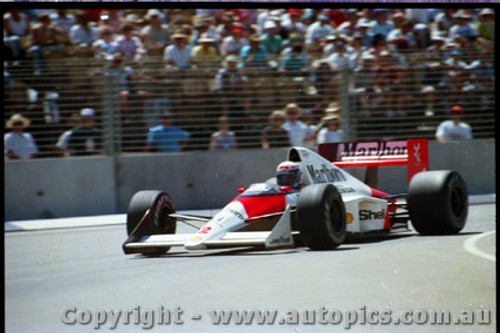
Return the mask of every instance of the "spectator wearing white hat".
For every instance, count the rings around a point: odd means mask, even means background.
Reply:
[[[178,68],[186,68],[190,67],[191,63],[191,56],[192,48],[188,44],[188,36],[182,32],[179,31],[174,33],[171,37],[173,43],[165,48],[164,53],[164,59],[168,65],[174,66]]]
[[[95,110],[91,108],[83,108],[80,112],[80,123],[73,128],[67,140],[67,148],[70,156],[86,156],[100,154],[102,149],[102,141],[101,132],[95,125]]]
[[[201,67],[206,68],[214,68],[218,62],[218,52],[215,46],[215,38],[211,37],[207,32],[203,34],[198,39],[199,45],[194,46],[192,50],[192,54],[191,58],[193,63]]]
[[[162,50],[169,44],[171,31],[168,25],[161,22],[163,15],[158,9],[149,9],[147,13],[143,18],[150,23],[140,30],[140,32],[143,43],[147,53],[149,54],[160,55]]]
[[[340,129],[340,115],[333,113],[327,115],[322,118],[320,123],[318,126],[320,129],[317,135],[317,144],[328,143],[335,143],[344,141],[344,133],[342,129]]]
[[[6,128],[12,130],[4,135],[4,155],[6,160],[26,160],[35,157],[38,152],[38,148],[32,135],[24,131],[31,123],[29,119],[19,114],[14,114],[6,121]]]
[[[265,31],[261,38],[261,45],[266,49],[269,54],[273,55],[277,55],[280,53],[282,44],[282,37],[278,33],[278,27],[274,20],[269,20],[264,23],[264,29]]]

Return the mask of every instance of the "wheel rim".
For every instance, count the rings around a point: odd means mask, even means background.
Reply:
[[[451,209],[455,217],[461,217],[465,209],[466,201],[465,195],[463,191],[458,187],[455,187],[451,192]]]
[[[327,204],[326,207],[326,211],[329,221],[329,223],[332,227],[335,232],[340,232],[342,229],[342,223],[341,208],[338,201],[337,200],[333,200],[333,201]]]
[[[169,216],[173,212],[171,211],[173,210],[168,207],[163,207],[160,212],[158,218],[159,225],[164,231],[169,232],[174,228],[175,224],[175,218]]]

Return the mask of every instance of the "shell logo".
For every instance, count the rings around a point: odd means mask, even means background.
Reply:
[[[346,224],[349,224],[353,222],[354,218],[352,214],[350,213],[346,213]]]

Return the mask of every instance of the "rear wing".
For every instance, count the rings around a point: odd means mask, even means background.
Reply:
[[[328,143],[318,144],[318,150],[319,154],[330,161],[339,168],[347,168],[368,167],[368,170],[375,170],[380,166],[407,166],[407,178],[409,182],[416,173],[429,170],[428,159],[428,148],[427,139],[411,139],[404,141],[386,141],[364,142]],[[374,176],[373,172],[367,172],[367,178],[369,178],[369,174],[376,179],[376,172]]]

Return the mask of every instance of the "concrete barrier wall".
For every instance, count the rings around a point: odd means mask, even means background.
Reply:
[[[116,189],[113,164],[113,158],[107,157],[91,157],[87,158],[45,159],[44,160],[16,161],[5,163],[4,185],[5,203],[5,220],[13,220],[92,215],[99,214],[110,214],[116,212],[115,188]]]
[[[126,211],[130,199],[136,191],[147,189],[165,190],[173,196],[178,209],[216,208],[222,206],[235,196],[237,187],[263,181],[273,176],[276,165],[287,157],[287,149],[275,150],[249,150],[229,152],[206,152],[167,154],[138,154],[115,157],[102,157],[55,159],[10,162],[5,164],[5,219],[10,221],[14,220],[55,217],[84,216],[102,214],[122,213]],[[470,194],[495,193],[495,147],[494,140],[478,140],[453,144],[438,144],[433,142],[429,143],[430,166],[431,170],[450,169],[460,172],[468,186]],[[388,167],[379,169],[379,188],[390,193],[407,192],[406,167]],[[350,170],[358,177],[364,178],[364,170]]]

